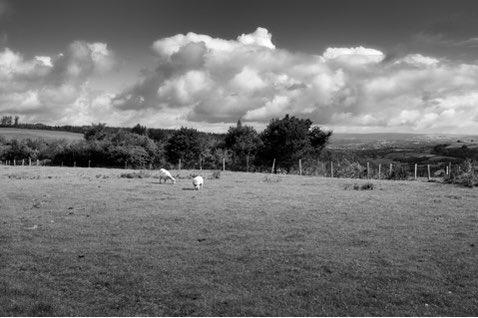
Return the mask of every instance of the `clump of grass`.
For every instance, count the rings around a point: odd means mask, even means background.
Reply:
[[[36,179],[40,179],[40,176],[31,176],[23,174],[11,174],[7,176],[10,179],[14,179],[18,180],[27,179],[31,180]]]
[[[140,172],[133,172],[123,173],[119,176],[122,178],[126,178],[131,179],[137,178],[141,179],[143,178],[147,178],[151,177],[151,174],[143,171],[138,171]]]
[[[210,179],[220,179],[221,172],[219,169],[218,171],[214,171],[212,174]]]
[[[347,190],[353,189],[354,190],[373,190],[374,188],[374,187],[373,183],[369,182],[368,182],[364,184],[353,183],[355,184],[351,185],[353,184],[347,184],[344,189]]]
[[[282,178],[279,176],[265,176],[263,180],[260,182],[265,183],[277,183],[282,181]]]

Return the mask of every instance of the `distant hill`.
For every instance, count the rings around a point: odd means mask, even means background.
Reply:
[[[397,148],[413,148],[427,146],[431,146],[439,144],[454,144],[459,143],[469,145],[478,143],[478,136],[464,135],[430,134],[396,133],[372,133],[362,134],[340,133],[333,133],[330,139],[329,148],[336,149],[358,149],[365,148],[378,149],[390,147]]]
[[[61,131],[45,130],[33,129],[11,128],[0,128],[0,135],[8,140],[15,139],[19,140],[28,139],[34,139],[55,140],[64,139],[68,141],[74,141],[83,139],[83,134]]]

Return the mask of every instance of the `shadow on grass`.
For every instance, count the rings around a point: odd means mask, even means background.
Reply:
[[[182,188],[182,190],[187,191],[194,191],[197,189],[195,188]]]

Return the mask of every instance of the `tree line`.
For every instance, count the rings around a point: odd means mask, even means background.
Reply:
[[[223,160],[227,163],[228,170],[249,171],[261,171],[266,169],[270,171],[272,162],[276,160],[275,171],[289,172],[299,159],[318,158],[333,132],[323,130],[310,120],[287,115],[285,117],[272,119],[264,131],[259,134],[252,126],[243,125],[240,120],[224,134],[205,133],[192,128],[182,127],[176,130],[150,129],[139,124],[130,129],[126,128],[111,128],[102,123],[93,124],[82,128],[84,139],[78,142],[67,142],[63,140],[49,141],[38,139],[12,140],[8,141],[4,138],[0,138],[0,161],[30,159],[48,160],[52,165],[81,166],[146,168],[149,167],[159,167],[176,168],[180,161],[182,167],[188,169],[221,169]]]

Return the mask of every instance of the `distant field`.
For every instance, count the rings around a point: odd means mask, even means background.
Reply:
[[[337,179],[225,172],[217,179],[210,179],[213,171],[202,171],[206,179],[203,191],[193,191],[191,183],[191,171],[172,171],[178,178],[177,184],[159,184],[154,172],[145,171],[141,179],[120,178],[126,170],[1,166],[0,171],[0,255],[0,316],[336,316],[478,316],[477,189],[462,188],[437,183],[373,180],[374,190],[354,190],[353,184],[364,185],[368,180]]]
[[[20,140],[27,139],[39,139],[52,140],[65,139],[71,141],[80,140],[84,138],[82,134],[68,132],[58,131],[41,130],[29,129],[5,128],[0,128],[0,136],[4,136],[7,140],[14,139]]]

